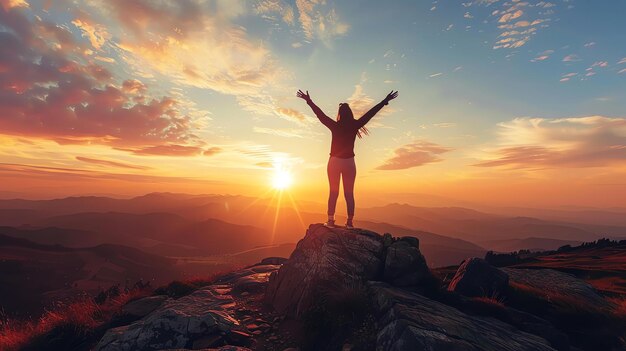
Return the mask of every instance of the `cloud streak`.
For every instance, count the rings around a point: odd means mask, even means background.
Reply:
[[[501,147],[491,152],[487,158],[474,165],[481,167],[536,168],[547,168],[570,167],[580,168],[589,167],[603,167],[626,163],[626,118],[613,118],[601,116],[589,116],[554,119],[534,118],[517,118],[511,121],[498,124]]]
[[[416,141],[402,146],[393,151],[394,155],[388,159],[381,165],[375,168],[378,170],[401,170],[420,166],[431,163],[443,161],[439,155],[446,153],[454,149],[446,147],[431,142],[423,141]]]
[[[76,160],[101,166],[109,167],[126,168],[124,169],[146,170],[151,169],[151,167],[137,165],[125,163],[117,161],[105,160],[79,156],[74,157]]]

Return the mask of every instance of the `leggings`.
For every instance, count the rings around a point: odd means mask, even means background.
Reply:
[[[348,218],[352,218],[354,215],[355,204],[354,197],[354,187],[356,175],[356,167],[354,157],[346,159],[331,156],[328,162],[327,170],[329,182],[330,190],[328,201],[328,215],[330,216],[334,215],[337,201],[339,193],[340,177],[343,179],[343,187],[347,208]]]

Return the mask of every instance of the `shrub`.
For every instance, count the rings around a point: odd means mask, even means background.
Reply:
[[[0,350],[88,350],[102,335],[116,315],[121,314],[121,307],[131,300],[149,295],[149,290],[134,290],[120,292],[115,296],[111,296],[97,303],[95,298],[83,297],[71,302],[63,304],[58,304],[53,308],[46,311],[38,320],[30,321],[22,321],[4,318],[0,324]]]

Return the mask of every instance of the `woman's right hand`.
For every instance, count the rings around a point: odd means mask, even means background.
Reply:
[[[395,91],[394,93],[393,89],[385,98],[384,100],[383,100],[385,104],[386,104],[390,103],[388,102],[394,99],[398,96],[398,91]]]
[[[306,93],[302,92],[302,90],[298,90],[297,95],[297,97],[304,99],[307,103],[311,101],[311,98],[307,89]]]

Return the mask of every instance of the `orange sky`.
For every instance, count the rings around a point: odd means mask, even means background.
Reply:
[[[605,21],[591,21],[584,40],[565,29],[577,28],[574,20],[588,10],[559,2],[548,11],[537,4],[501,2],[450,7],[399,1],[382,9],[380,3],[366,2],[358,8],[332,1],[265,1],[251,2],[190,0],[184,2],[110,1],[99,7],[90,2],[0,0],[0,24],[9,30],[2,32],[0,54],[0,197],[46,198],[85,194],[131,196],[157,191],[262,195],[271,187],[277,168],[290,173],[294,182],[288,189],[297,199],[324,203],[327,189],[325,169],[331,136],[295,93],[298,88],[308,89],[319,106],[333,117],[339,102],[348,101],[358,117],[394,88],[401,94],[368,125],[372,134],[357,142],[357,207],[405,201],[417,205],[468,205],[626,207],[626,105],[626,53],[606,44],[613,42],[603,27],[618,10],[605,13]],[[380,14],[380,23],[364,23],[359,11]],[[508,28],[526,28],[529,37],[516,37]],[[407,36],[382,35],[381,32],[416,34]]]

